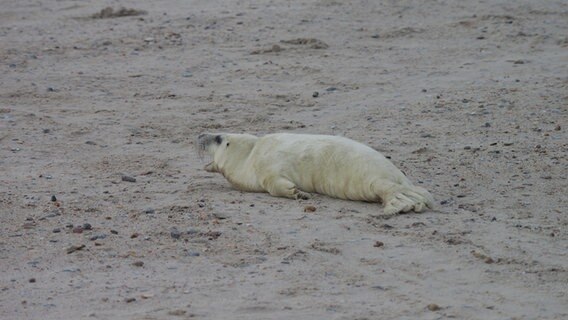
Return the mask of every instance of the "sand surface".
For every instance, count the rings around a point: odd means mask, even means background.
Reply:
[[[568,5],[566,1],[454,1],[450,0],[426,1],[142,1],[2,0],[0,14],[0,319],[566,319],[568,315],[568,133]],[[381,219],[381,205],[337,200],[320,195],[302,202],[236,191],[219,175],[207,174],[193,144],[197,135],[205,131],[246,132],[252,133],[295,132],[344,135],[382,151],[416,183],[430,190],[436,199],[437,210]]]

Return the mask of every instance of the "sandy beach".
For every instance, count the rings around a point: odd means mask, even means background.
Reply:
[[[568,3],[564,1],[461,1],[453,0],[401,1],[310,1],[181,1],[144,1],[2,0],[0,16],[0,319],[568,319],[568,62]],[[429,190],[437,201],[435,210],[383,218],[381,204],[339,200],[320,195],[299,201],[237,191],[220,175],[203,171],[206,160],[199,156],[194,142],[201,132],[267,133],[284,132],[340,135],[365,143],[389,157],[416,184]]]

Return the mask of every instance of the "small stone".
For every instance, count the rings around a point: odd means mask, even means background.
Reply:
[[[311,213],[316,211],[317,209],[316,207],[312,205],[309,205],[304,208],[304,212],[308,212]]]
[[[558,124],[555,128],[554,130],[556,131],[560,131],[561,130],[561,126]]]
[[[200,254],[199,252],[190,252],[189,251],[188,256],[192,257],[196,257],[201,255]]]
[[[73,228],[74,225],[70,223],[68,225],[67,223],[65,227],[69,229]]]
[[[315,91],[316,92],[313,92],[312,96],[313,98],[317,98],[319,96],[319,92]]]
[[[383,247],[384,245],[384,243],[380,241],[375,241],[374,245],[372,246],[375,247]]]
[[[97,234],[99,235],[95,235],[90,238],[91,241],[94,241],[100,239],[104,239],[108,236],[104,234]]]
[[[125,301],[127,303],[135,302],[136,300],[136,298],[132,298],[134,297],[130,298],[126,298]]]
[[[186,232],[190,235],[196,235],[200,233],[200,231],[201,230],[192,228],[190,229]]]
[[[135,262],[131,265],[138,267],[142,267],[144,264],[144,262],[142,261],[137,261]]]
[[[432,303],[427,306],[427,308],[431,311],[437,311],[441,309],[441,307],[439,305]]]
[[[330,87],[326,89],[326,91],[331,92],[335,91],[338,89],[335,87]]]
[[[487,121],[484,125],[484,127],[491,127],[491,124],[488,122]]]
[[[183,316],[188,312],[185,310],[177,309],[179,310],[173,310],[168,312],[168,315],[177,316]]]
[[[29,281],[29,283],[35,283],[36,281],[36,279],[34,278],[30,278]]]
[[[93,141],[89,141],[91,140],[87,141],[86,140],[85,144],[90,145],[97,145],[97,143]]]
[[[21,226],[25,229],[31,229],[35,227],[36,226],[35,222],[29,222],[25,223]]]
[[[54,195],[51,196],[51,201],[54,202],[58,201],[57,200],[56,196]]]
[[[78,227],[74,227],[72,231],[74,233],[81,234],[84,230],[82,226],[76,226]]]
[[[136,232],[132,234],[131,234],[130,238],[133,239],[138,237],[139,235],[140,234]]]
[[[119,233],[117,232],[119,231],[112,229],[110,230],[111,234],[115,234],[115,235]]]
[[[122,175],[121,179],[123,180],[121,181],[132,182],[132,183],[136,182],[136,178],[135,178],[131,176],[126,175]]]
[[[84,230],[92,230],[92,228],[91,224],[87,223],[84,223],[86,224],[82,224],[84,225],[82,226]]]
[[[43,129],[43,133],[46,134],[51,132],[51,130],[49,129]]]
[[[82,250],[84,247],[85,249],[85,245],[80,245],[78,246],[72,246],[70,247],[66,250],[67,254],[70,254],[74,252]]]
[[[213,215],[216,219],[223,220],[228,219],[230,216],[224,213],[216,212],[214,212]]]
[[[144,211],[144,213],[149,214],[153,214],[155,213],[155,209],[153,208],[146,208]]]
[[[54,233],[60,233],[61,231],[61,229],[60,228],[56,228],[51,231]]]

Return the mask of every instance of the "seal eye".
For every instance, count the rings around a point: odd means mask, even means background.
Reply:
[[[222,140],[221,136],[220,135],[216,135],[218,136],[215,136],[215,141],[217,144],[221,144]]]

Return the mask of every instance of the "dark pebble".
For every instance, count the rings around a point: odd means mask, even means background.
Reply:
[[[110,231],[111,233],[116,235],[117,233],[118,235],[118,231],[111,229]]]
[[[136,300],[136,298],[128,298],[124,300],[126,301],[124,302],[129,303],[137,301]]]
[[[132,239],[137,238],[139,237],[139,233],[135,232],[136,233],[131,234],[130,238]]]
[[[487,121],[484,125],[484,127],[491,127],[491,124],[488,122]]]
[[[376,241],[373,246],[376,247],[383,247],[384,245],[384,243],[380,241]]]
[[[192,257],[196,257],[201,255],[200,254],[199,252],[190,252],[189,251],[188,256]]]
[[[56,196],[54,195],[51,196],[51,201],[54,202],[58,201],[57,200]]]
[[[61,231],[61,229],[60,228],[56,228],[51,231],[54,233],[60,233]]]
[[[92,230],[92,228],[91,224],[87,223],[84,223],[86,224],[82,224],[84,225],[82,226],[84,230]]]
[[[131,265],[138,267],[142,267],[144,264],[144,262],[142,261],[137,261],[135,262]]]
[[[74,225],[69,223],[70,224],[65,225],[67,226],[65,227],[70,229],[73,228]]]
[[[380,38],[380,35],[379,34],[375,34],[370,37],[376,39]]]
[[[136,182],[136,178],[126,175],[122,175],[122,181],[131,182]]]
[[[317,98],[319,96],[319,92],[315,91],[314,93],[313,91],[312,97]]]
[[[51,132],[51,130],[49,129],[43,129],[43,133],[46,134]]]
[[[181,236],[181,232],[175,228],[173,228],[170,233],[170,236],[175,239],[179,239]]]
[[[330,87],[326,89],[326,91],[331,92],[335,91],[338,89],[335,87]]]
[[[87,141],[86,140],[85,144],[90,145],[96,145],[97,143],[93,141],[89,141],[91,140]]]
[[[52,87],[48,87],[47,90],[49,92],[56,92],[56,89]]]
[[[36,281],[36,279],[34,278],[30,278],[29,281],[31,283],[35,283]]]
[[[149,214],[153,214],[155,213],[155,209],[153,208],[148,208],[144,210],[144,213]]]

